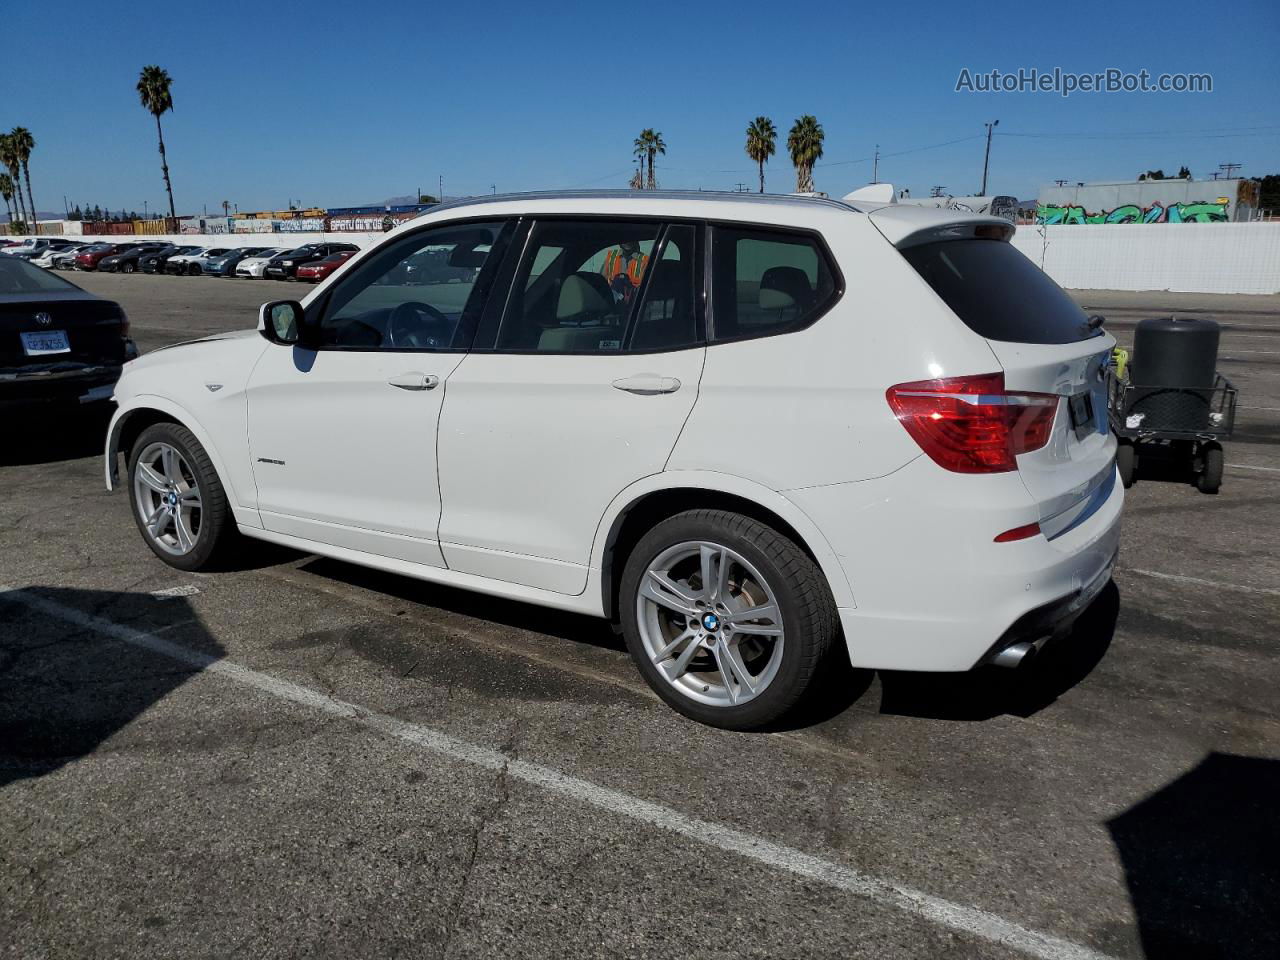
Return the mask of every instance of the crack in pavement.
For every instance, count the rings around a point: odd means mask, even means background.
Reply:
[[[457,899],[445,920],[445,929],[439,955],[442,960],[446,960],[458,928],[458,920],[467,901],[467,896],[479,855],[483,834],[510,801],[510,765],[519,760],[517,740],[522,723],[521,717],[517,716],[506,741],[499,749],[505,759],[494,780],[493,791],[496,795],[491,804],[481,807],[470,840],[470,848]]]

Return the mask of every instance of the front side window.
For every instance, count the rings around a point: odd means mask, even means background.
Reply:
[[[368,256],[341,282],[327,305],[320,323],[320,345],[330,348],[436,350],[469,348],[493,269],[491,255],[505,233],[502,221],[449,226],[426,230],[401,239]]]
[[[825,312],[836,299],[837,285],[825,253],[815,237],[805,234],[723,227],[715,227],[713,245],[713,291],[714,339],[718,342],[769,336],[805,327]]]
[[[657,222],[541,221],[534,225],[521,265],[517,271],[496,346],[501,351],[564,353],[616,353],[622,351],[633,309],[638,301],[663,224]]]

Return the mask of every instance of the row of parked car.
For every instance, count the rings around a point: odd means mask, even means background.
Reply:
[[[355,244],[344,242],[319,242],[296,247],[209,247],[153,241],[110,243],[39,237],[1,247],[0,253],[19,257],[46,269],[131,273],[136,272],[191,276],[200,275],[321,282],[360,249]]]

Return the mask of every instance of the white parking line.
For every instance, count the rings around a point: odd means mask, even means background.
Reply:
[[[1227,465],[1234,469],[1241,469],[1280,473],[1280,468],[1276,468],[1235,463],[1232,463]]]
[[[544,766],[510,758],[500,751],[471,743],[426,726],[411,723],[327,696],[316,690],[192,650],[152,634],[94,616],[18,588],[0,587],[0,599],[15,601],[44,614],[257,689],[276,698],[344,718],[378,732],[455,760],[496,771],[505,770],[508,776],[559,795],[623,817],[675,833],[696,842],[755,861],[903,911],[933,923],[1047,960],[1114,960],[1107,955],[1077,943],[1030,929],[978,908],[946,900],[726,826],[692,817],[666,806],[647,801]]]
[[[151,592],[151,596],[161,599],[179,598],[197,595],[201,592],[197,586],[189,584],[156,590]]]
[[[1210,580],[1143,569],[1131,568],[1121,568],[1126,572],[1154,578],[1203,586],[1208,586],[1218,589],[1261,594],[1266,595],[1280,596],[1280,589],[1274,589]]]

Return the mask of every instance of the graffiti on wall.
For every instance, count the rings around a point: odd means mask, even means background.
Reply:
[[[1036,223],[1043,225],[1074,224],[1171,223],[1207,223],[1228,221],[1228,202],[1226,198],[1219,198],[1214,202],[1177,202],[1164,206],[1157,202],[1145,208],[1135,204],[1122,205],[1110,210],[1093,213],[1078,205],[1042,205],[1037,206]]]

